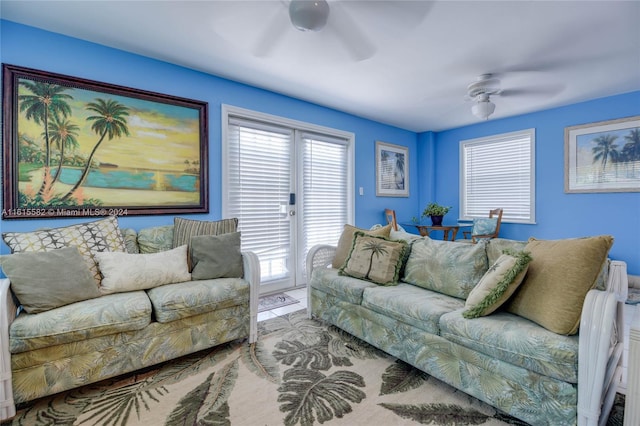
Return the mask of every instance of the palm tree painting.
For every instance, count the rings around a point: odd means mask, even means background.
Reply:
[[[192,213],[208,211],[206,174],[207,155],[207,103],[7,65],[3,65],[3,70],[8,77],[3,82],[3,108],[8,111],[11,124],[5,127],[4,141],[9,141],[4,158],[5,186],[3,218],[22,218],[26,215],[53,217],[118,214]]]
[[[377,191],[376,195],[381,196],[408,196],[408,148],[377,141],[376,144],[376,165]]]
[[[565,188],[566,192],[640,192],[640,117],[630,117],[632,118],[595,123],[590,125],[569,127],[565,132],[566,165]]]

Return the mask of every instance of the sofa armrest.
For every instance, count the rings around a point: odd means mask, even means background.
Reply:
[[[307,280],[309,280],[314,270],[318,268],[325,268],[331,265],[336,252],[336,247],[330,245],[320,244],[312,247],[307,254],[306,263]]]
[[[311,287],[310,283],[312,274],[315,269],[322,268],[327,268],[331,265],[336,252],[336,247],[334,246],[323,244],[319,244],[312,247],[307,254],[306,261],[307,296],[307,314],[308,318],[312,318],[311,293]]]
[[[257,341],[257,321],[259,297],[261,277],[260,265],[259,260],[256,254],[252,252],[242,252],[243,264],[243,269],[244,279],[249,283],[250,289],[250,328],[249,343],[253,343]]]
[[[10,291],[10,283],[9,279],[0,279],[0,420],[4,420],[15,416],[15,404],[13,399],[11,365],[11,356],[9,350],[9,328],[16,315],[17,309]]]
[[[601,423],[600,419],[608,418],[614,399],[622,372],[622,354],[624,346],[623,319],[623,311],[628,287],[625,261],[611,261],[607,291],[592,290],[588,292],[583,305],[580,328],[578,363],[578,415],[577,422],[578,426],[595,426]]]

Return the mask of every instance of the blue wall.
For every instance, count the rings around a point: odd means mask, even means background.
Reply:
[[[355,226],[368,227],[384,220],[383,209],[390,206],[402,211],[418,211],[419,185],[416,150],[418,137],[415,133],[235,82],[163,62],[0,19],[0,61],[5,63],[182,97],[206,101],[209,105],[210,214],[187,216],[200,220],[219,219],[221,215],[221,105],[226,104],[351,132],[356,135],[355,157],[357,158],[355,172]],[[375,196],[375,140],[383,141],[409,147],[411,194],[409,198],[380,198]],[[83,221],[78,219],[32,220],[0,220],[1,231],[25,231],[47,226],[62,226]],[[120,226],[137,228],[172,223],[173,216],[119,217]],[[358,187],[363,187],[364,195],[358,196]],[[0,250],[4,254],[9,249],[3,244]]]
[[[564,192],[564,127],[626,117],[640,114],[640,92],[633,92],[525,115],[498,120],[491,120],[474,125],[438,133],[435,138],[434,170],[435,180],[434,199],[443,204],[455,206],[449,214],[459,216],[459,141],[532,128],[536,129],[536,224],[502,224],[500,237],[524,240],[531,236],[543,239],[553,239],[608,234],[616,238],[610,254],[612,258],[627,261],[630,274],[640,274],[640,193],[574,193],[568,194]],[[501,108],[497,99],[497,108]],[[422,205],[426,200],[420,199]]]
[[[579,124],[640,114],[640,92],[606,98],[532,114],[487,122],[439,133],[429,132],[418,134],[182,67],[0,19],[0,62],[209,102],[210,210],[209,215],[191,215],[197,219],[219,219],[221,215],[221,104],[227,104],[351,132],[356,135],[355,201],[357,226],[366,227],[384,220],[382,212],[385,207],[395,207],[399,220],[406,221],[419,214],[431,199],[454,207],[450,217],[457,217],[459,178],[458,150],[460,140],[468,139],[529,128],[536,128],[536,203],[537,225],[504,224],[500,236],[524,240],[530,236],[542,238],[559,238],[611,233],[615,238],[612,257],[628,261],[629,273],[640,274],[640,193],[564,194],[564,127]],[[376,139],[409,147],[410,198],[375,197],[375,143]],[[83,221],[79,219],[57,219],[53,220],[20,220],[0,221],[1,231],[25,231],[47,226],[62,226]],[[120,217],[121,226],[135,228],[172,223],[173,216],[146,216],[142,217]],[[598,211],[604,206],[612,212],[610,218],[601,219]],[[364,195],[358,196],[358,187],[363,187]],[[3,244],[0,252],[7,253],[7,247]]]

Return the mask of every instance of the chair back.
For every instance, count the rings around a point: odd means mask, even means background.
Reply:
[[[496,219],[495,228],[491,227],[492,228],[491,232],[487,232],[486,227],[491,224],[486,224],[487,220],[482,218],[474,219],[474,225],[471,231],[462,231],[465,239],[471,236],[471,242],[475,243],[479,240],[484,239],[498,238],[503,212],[503,208],[497,208],[489,211],[489,219]]]
[[[398,231],[398,226],[397,224],[395,210],[389,209],[385,209],[385,216],[388,224],[391,224],[394,231]]]
[[[493,234],[492,238],[497,238],[499,233],[501,222],[502,217],[503,213],[503,209],[501,208],[497,208],[489,211],[489,218],[494,218],[492,217],[497,216],[497,221],[494,236]]]

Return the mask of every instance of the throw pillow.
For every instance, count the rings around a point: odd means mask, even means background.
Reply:
[[[513,253],[507,252],[498,258],[498,260],[492,265],[469,295],[465,303],[466,310],[462,313],[465,318],[475,318],[488,315],[497,310],[514,293],[525,277],[531,257],[528,252],[521,252]]]
[[[125,243],[118,226],[118,221],[114,215],[97,221],[58,228],[21,233],[14,232],[2,233],[3,238],[13,253],[39,251],[39,252],[74,246],[79,250],[98,284],[100,283],[101,276],[94,258],[95,253],[106,251],[117,252],[125,252]]]
[[[187,263],[187,246],[183,245],[177,248],[163,252],[144,254],[114,253],[107,252],[95,253],[103,277],[100,288],[101,294],[107,294],[148,289],[162,285],[181,282],[190,281],[191,277]]]
[[[408,244],[404,241],[392,241],[382,237],[368,235],[361,231],[356,231],[351,251],[344,265],[338,272],[342,275],[346,275],[374,282],[383,285],[397,285]]]
[[[530,239],[525,248],[532,256],[526,278],[506,307],[508,311],[528,319],[558,334],[568,335],[577,334],[580,321],[583,303],[588,291],[594,288],[613,242],[613,237],[604,235],[592,237],[549,241]]]
[[[237,232],[238,218],[224,219],[217,221],[205,221],[193,220],[176,217],[174,221],[173,248],[186,244],[189,244],[191,237],[203,235],[218,235],[228,233]]]
[[[241,236],[239,232],[235,232],[219,235],[212,235],[196,236],[191,238],[193,268],[192,273],[192,279],[196,280],[220,278],[242,278],[243,274],[243,265],[241,251]]]
[[[472,235],[476,236],[477,235],[487,235],[492,234],[495,232],[497,224],[497,218],[474,218],[473,223],[472,231]]]
[[[0,263],[4,272],[11,282],[11,289],[27,313],[34,314],[76,302],[101,296],[95,281],[89,269],[82,256],[76,247],[66,247],[42,252],[22,252],[0,257]]]
[[[391,224],[372,230],[360,229],[351,225],[345,224],[344,228],[338,243],[332,264],[332,267],[339,270],[344,264],[352,248],[354,239],[354,234],[357,232],[363,232],[368,235],[387,237],[389,237],[392,226]]]

